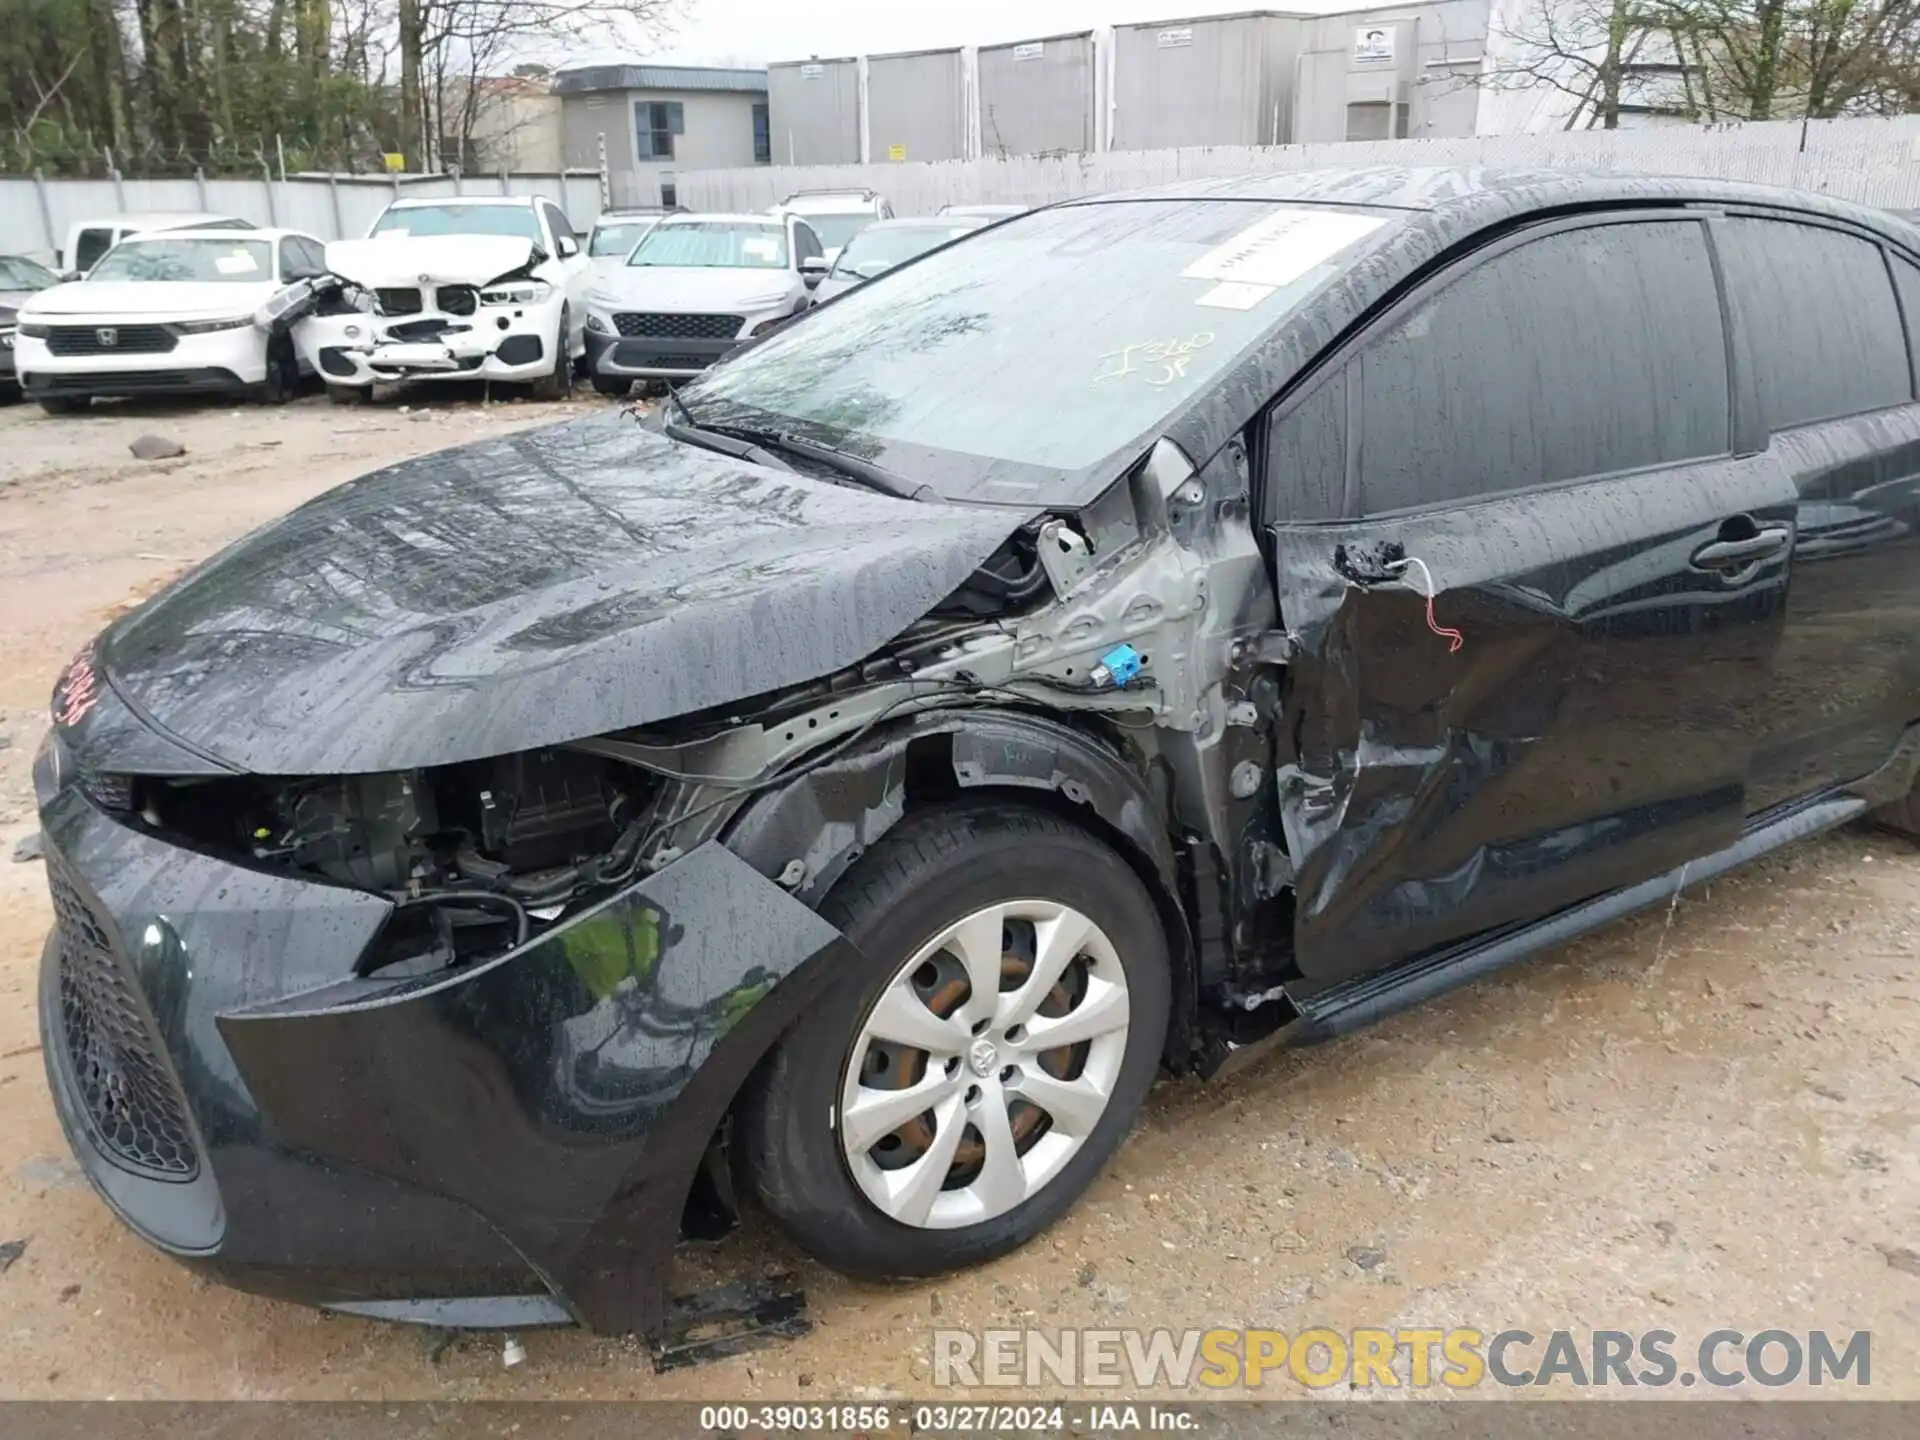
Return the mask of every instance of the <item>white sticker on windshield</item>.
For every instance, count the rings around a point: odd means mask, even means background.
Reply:
[[[1384,222],[1380,218],[1343,212],[1301,209],[1281,211],[1254,224],[1202,256],[1181,272],[1183,278],[1240,283],[1278,288],[1289,284],[1380,227]]]
[[[1216,285],[1198,297],[1195,303],[1202,306],[1245,311],[1253,308],[1276,293],[1276,287],[1237,281],[1227,281]]]
[[[741,244],[742,252],[748,257],[771,260],[778,254],[778,242],[771,238],[743,238]]]
[[[214,257],[214,264],[219,273],[227,275],[237,275],[257,272],[260,267],[256,258],[247,250],[241,250]]]

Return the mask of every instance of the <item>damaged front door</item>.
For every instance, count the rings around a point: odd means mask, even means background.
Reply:
[[[1339,356],[1311,393],[1289,397],[1269,425],[1268,512],[1282,619],[1297,641],[1284,699],[1290,752],[1278,756],[1285,841],[1294,865],[1296,960],[1309,978],[1335,979],[1390,964],[1451,940],[1531,919],[1731,844],[1743,824],[1748,763],[1765,728],[1766,686],[1780,637],[1793,537],[1794,487],[1746,432],[1742,363],[1731,354],[1708,241],[1698,217],[1670,214],[1566,220],[1510,237],[1414,292]]]

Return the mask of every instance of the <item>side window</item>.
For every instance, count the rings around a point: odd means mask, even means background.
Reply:
[[[754,159],[756,163],[767,164],[771,162],[770,110],[766,102],[752,104],[752,116]]]
[[[301,241],[310,268],[319,273],[325,273],[329,269],[327,262],[325,244],[307,237]]]
[[[671,160],[674,156],[674,136],[685,133],[683,102],[658,102],[636,101],[634,107],[637,158],[641,160]]]
[[[802,221],[795,220],[793,227],[796,262],[811,258],[821,258],[824,254],[824,249],[817,235],[809,225]]]
[[[1703,228],[1697,221],[1599,224],[1545,236],[1479,263],[1368,343],[1362,353],[1363,409],[1359,417],[1361,507],[1367,514],[1452,501],[1578,478],[1723,454],[1731,443],[1725,327]]]
[[[1920,267],[1902,257],[1894,255],[1892,266],[1906,324],[1909,354],[1912,358],[1916,388],[1920,388]]]
[[[566,215],[556,206],[548,202],[542,202],[541,207],[556,245],[562,237],[572,238],[578,244],[578,237]]]
[[[1304,399],[1292,400],[1268,423],[1262,517],[1267,523],[1332,519],[1344,514],[1347,442],[1347,375],[1344,367],[1319,381]]]
[[[303,267],[303,257],[298,243],[293,237],[283,237],[278,246],[278,277],[284,281],[299,273]]]
[[[1717,232],[1729,288],[1749,332],[1763,416],[1769,428],[1777,430],[1897,405],[1911,399],[1912,378],[1894,294],[1879,245],[1836,230],[1785,221],[1729,217]]]
[[[74,247],[75,251],[72,261],[72,269],[84,272],[91,269],[113,245],[113,231],[103,228],[89,228],[81,231]]]

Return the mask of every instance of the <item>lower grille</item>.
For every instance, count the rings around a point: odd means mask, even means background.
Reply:
[[[620,336],[629,338],[638,337],[691,339],[730,339],[737,335],[743,322],[743,317],[736,314],[683,314],[640,312],[618,312],[612,317]]]
[[[171,352],[176,346],[176,338],[167,327],[155,323],[99,326],[53,326],[47,342],[51,353],[58,356],[85,356],[127,354],[154,354]]]
[[[386,316],[400,316],[420,313],[424,308],[423,294],[419,289],[391,287],[376,289],[375,294],[380,313]]]
[[[154,1046],[144,1005],[116,955],[107,930],[49,854],[47,868],[55,911],[61,1031],[69,1064],[101,1147],[129,1167],[169,1179],[187,1179],[198,1172],[198,1159],[183,1099]]]

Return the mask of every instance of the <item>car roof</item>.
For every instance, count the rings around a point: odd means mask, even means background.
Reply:
[[[213,239],[229,241],[263,241],[271,243],[288,236],[309,239],[316,239],[305,232],[281,228],[255,228],[242,231],[217,227],[179,226],[129,235],[122,243],[149,238],[184,239]]]
[[[764,226],[776,226],[781,224],[782,216],[761,213],[706,212],[687,211],[668,214],[660,218],[663,225],[695,221],[706,222],[719,221],[723,222],[752,223]]]
[[[1654,202],[1743,204],[1783,206],[1887,228],[1888,213],[1821,195],[1746,182],[1693,177],[1556,169],[1456,167],[1333,167],[1276,173],[1197,179],[1067,201],[1070,206],[1143,200],[1220,200],[1331,204],[1405,211],[1444,220],[1449,228],[1472,228],[1543,210]]]
[[[450,204],[526,208],[542,202],[555,203],[543,195],[519,196],[451,195],[447,196],[402,196],[390,202],[386,209],[417,208]]]
[[[99,226],[179,229],[194,225],[216,222],[232,227],[236,222],[249,228],[255,228],[242,217],[215,212],[173,211],[145,211],[141,212],[127,212],[82,220],[75,223],[75,228],[89,228]]]
[[[796,193],[772,208],[777,212],[804,213],[854,213],[871,211],[880,201],[880,197],[870,191],[842,190]]]
[[[855,239],[866,235],[907,230],[950,230],[960,228],[985,228],[985,217],[967,215],[939,215],[933,216],[899,217],[879,220],[862,230]]]

